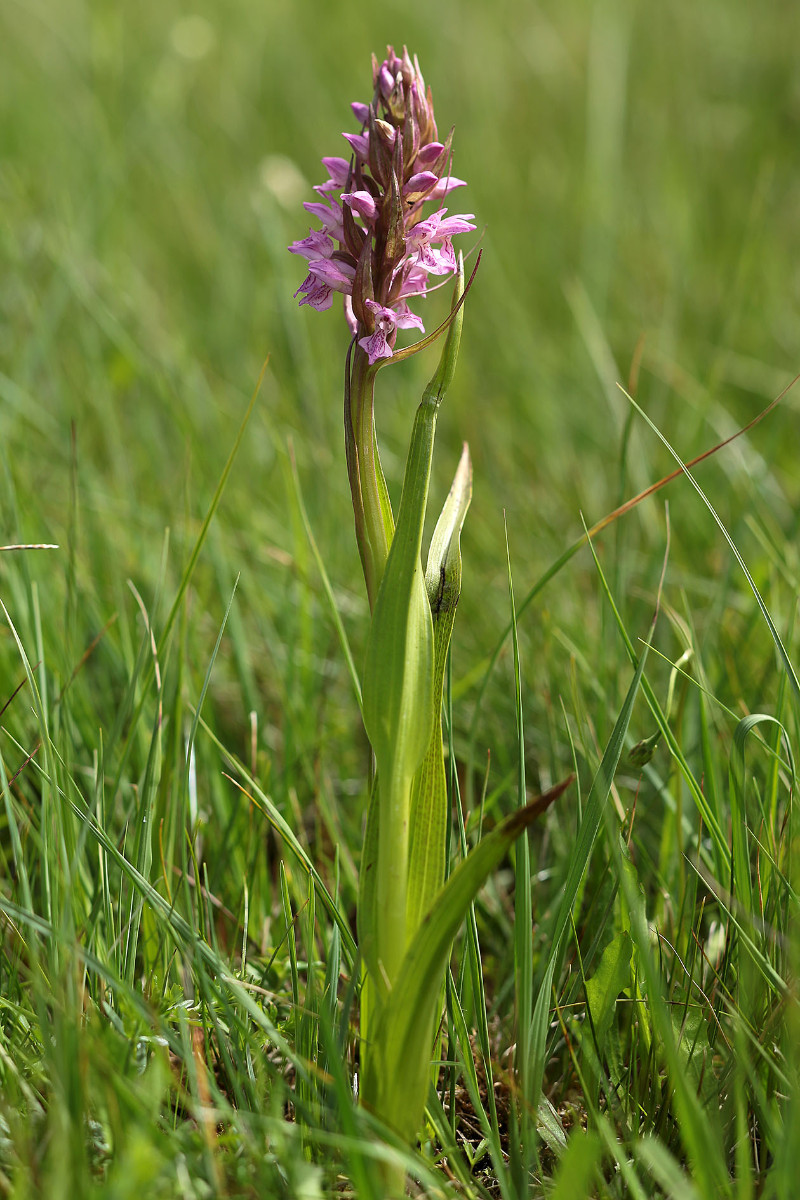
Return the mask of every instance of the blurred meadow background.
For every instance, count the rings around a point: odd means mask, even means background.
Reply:
[[[452,656],[448,745],[472,840],[490,752],[483,817],[489,824],[517,804],[520,750],[510,638],[486,674],[510,618],[505,520],[517,607],[587,527],[674,468],[674,459],[616,384],[624,384],[685,462],[745,426],[800,371],[800,12],[795,3],[471,0],[373,5],[2,0],[0,4],[0,544],[55,543],[59,549],[0,552],[0,774],[5,802],[0,819],[0,1195],[132,1197],[377,1195],[370,1132],[352,1101],[353,966],[301,863],[306,854],[352,923],[369,748],[292,477],[292,463],[357,666],[363,661],[367,608],[353,532],[343,451],[342,386],[347,334],[338,306],[322,316],[292,300],[304,267],[285,247],[305,234],[321,156],[343,154],[351,100],[371,98],[370,53],[408,44],[433,91],[440,134],[455,124],[453,211],[475,212],[484,254],[468,303],[458,376],[442,410],[431,490],[437,512],[466,438],[474,461],[474,497],[463,535],[464,581]],[[632,661],[647,635],[663,570],[661,612],[623,756],[542,1018],[543,1086],[521,1161],[510,1116],[520,1104],[508,1053],[515,1040],[514,864],[504,867],[475,905],[476,942],[458,943],[452,980],[473,1037],[466,1040],[449,1005],[439,1112],[412,1170],[429,1194],[792,1197],[800,1174],[796,889],[791,811],[800,701],[752,590],[702,498],[681,478],[607,528],[540,589],[519,616],[525,767],[531,796],[576,770],[579,782],[531,835],[536,986],[591,783],[632,679]],[[696,469],[696,477],[746,563],[790,658],[797,659],[800,390],[793,389],[761,424]],[[377,420],[387,481],[397,499],[416,401],[435,365],[435,351],[379,376]],[[266,374],[220,498],[217,489],[266,356]],[[661,731],[647,764],[626,751]],[[448,305],[434,295],[423,314],[431,330]],[[650,934],[643,941],[631,916],[638,895]],[[665,1050],[654,979],[674,1038]],[[273,828],[283,818],[298,840],[289,850]]]

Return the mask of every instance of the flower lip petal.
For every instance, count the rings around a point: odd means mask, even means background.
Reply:
[[[375,327],[373,333],[359,339],[359,345],[366,350],[371,364],[379,358],[390,357],[393,352],[389,342],[397,328],[418,328],[424,332],[424,325],[421,318],[412,312],[405,301],[399,301],[395,308],[384,306],[375,301],[367,299],[364,306],[374,315]]]
[[[388,345],[385,332],[377,327],[373,334],[360,338],[358,344],[367,352],[368,360],[370,365],[374,364],[378,359],[392,357],[393,352],[391,347]]]
[[[331,307],[333,289],[328,285],[318,280],[310,271],[305,280],[294,294],[295,298],[301,293],[305,293],[299,302],[300,306],[308,305],[319,311],[324,311]]]

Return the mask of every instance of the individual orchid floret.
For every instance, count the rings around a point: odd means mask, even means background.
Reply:
[[[321,160],[330,174],[327,182],[314,189],[320,191],[341,190],[346,186],[349,174],[350,166],[348,160],[340,157],[326,157]]]
[[[361,217],[365,223],[372,226],[378,217],[378,205],[368,190],[354,192],[342,194],[342,201],[349,206],[353,213]]]
[[[334,250],[334,243],[324,231],[310,229],[308,237],[294,242],[289,247],[290,251],[309,259],[329,258]]]
[[[418,65],[405,48],[399,56],[390,45],[383,63],[373,58],[373,97],[369,104],[354,102],[351,107],[361,130],[344,134],[352,157],[327,157],[322,160],[329,177],[315,188],[321,201],[304,203],[306,210],[320,221],[322,228],[291,244],[289,250],[308,260],[308,276],[297,292],[301,302],[321,311],[331,306],[333,290],[344,294],[347,323],[370,365],[393,356],[397,330],[414,326],[424,332],[422,320],[408,309],[406,298],[426,294],[428,276],[454,273],[457,265],[451,237],[475,230],[471,214],[444,218],[446,210],[439,208],[426,217],[425,208],[432,202],[435,206],[452,190],[465,184],[451,175],[452,134],[440,142],[431,97]]]
[[[415,327],[424,331],[423,323],[420,317],[410,311],[404,301],[391,308],[380,305],[368,299],[365,304],[372,315],[374,323],[374,331],[370,335],[360,338],[358,343],[367,353],[371,364],[381,358],[391,357],[392,351],[389,342],[393,337],[397,328],[408,328]]]
[[[299,302],[300,305],[308,305],[319,311],[324,311],[330,308],[332,304],[333,289],[319,279],[310,271],[306,278],[294,294],[295,299],[302,292],[302,298]]]

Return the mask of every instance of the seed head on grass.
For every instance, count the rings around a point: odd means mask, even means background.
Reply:
[[[441,203],[451,191],[465,184],[450,173],[452,130],[444,142],[439,141],[430,89],[426,88],[416,57],[412,61],[405,46],[400,58],[391,45],[382,64],[373,55],[373,97],[370,104],[352,103],[352,110],[361,124],[361,132],[343,134],[352,151],[350,161],[340,157],[322,158],[329,178],[315,188],[321,200],[303,205],[321,224],[321,229],[310,229],[308,237],[291,243],[290,251],[308,259],[308,274],[295,295],[301,295],[300,302],[321,311],[331,308],[334,292],[342,293],[348,326],[372,364],[393,354],[398,329],[415,327],[424,332],[423,320],[409,308],[408,299],[425,296],[430,276],[453,274],[458,267],[451,237],[474,230],[471,213],[449,216]]]

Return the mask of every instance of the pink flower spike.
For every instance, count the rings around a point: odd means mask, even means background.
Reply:
[[[303,207],[320,224],[288,249],[308,261],[308,276],[296,294],[300,302],[321,310],[330,307],[333,291],[343,295],[347,326],[368,352],[371,363],[392,355],[398,329],[425,329],[421,319],[407,307],[409,298],[425,296],[434,286],[434,280],[457,270],[454,236],[475,230],[472,214],[447,215],[445,196],[466,182],[450,176],[450,134],[445,144],[439,140],[432,102],[417,61],[404,46],[402,57],[389,45],[383,62],[372,56],[372,97],[369,103],[352,102],[352,116],[359,122],[358,133],[342,133],[349,151],[321,159],[327,175],[315,188],[316,196]],[[356,263],[370,266],[363,280]]]
[[[376,203],[368,191],[363,190],[350,193],[343,193],[341,198],[351,209],[355,213],[371,224],[376,220],[378,212]]]

